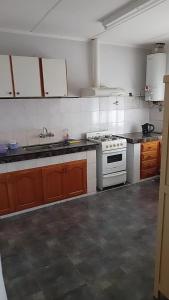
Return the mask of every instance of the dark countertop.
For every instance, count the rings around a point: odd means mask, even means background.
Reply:
[[[10,150],[5,154],[0,154],[0,164],[14,162],[26,160],[28,160],[40,158],[49,157],[67,154],[86,151],[93,150],[95,150],[98,144],[98,143],[85,140],[80,140],[80,142],[73,144],[63,144],[63,142],[39,145],[37,145],[21,147],[16,150]]]
[[[128,143],[132,143],[133,144],[138,143],[142,143],[152,141],[161,140],[162,138],[162,133],[156,133],[154,132],[148,135],[143,135],[142,132],[133,132],[135,133],[130,133],[120,134],[117,136],[124,138],[126,138]]]

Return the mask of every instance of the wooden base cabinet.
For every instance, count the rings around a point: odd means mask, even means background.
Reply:
[[[9,195],[9,190],[8,185],[7,178],[6,174],[1,174],[0,177],[0,215],[6,214],[10,213],[14,211],[14,205]]]
[[[42,172],[43,174],[44,199],[45,203],[47,203],[68,198],[83,194],[87,192],[87,165],[86,160],[83,160],[79,161],[75,161],[68,163],[58,165],[54,165],[43,168]]]
[[[158,141],[153,141],[151,142],[146,142],[141,144],[141,150],[140,169],[140,178],[142,179],[154,176],[159,174],[159,165],[160,147],[160,142]]]
[[[45,203],[53,202],[59,200],[63,199],[65,198],[64,185],[64,164],[60,164],[62,165],[56,165],[43,168],[42,172],[43,176],[43,181],[44,195],[44,199]]]
[[[79,161],[75,161],[67,164],[65,172],[65,189],[67,198],[77,196],[83,194],[87,192],[87,170],[86,161],[81,161],[79,164]]]
[[[10,194],[10,197],[15,207],[16,212],[17,211],[37,206],[43,203],[43,195],[42,178],[42,174],[41,169],[29,169],[31,170],[27,170],[15,172],[8,175],[8,182]]]
[[[6,214],[26,209],[47,203],[53,202],[83,194],[87,193],[87,164],[86,160],[80,160],[66,163],[39,168],[31,169],[9,173],[0,175],[0,215]]]

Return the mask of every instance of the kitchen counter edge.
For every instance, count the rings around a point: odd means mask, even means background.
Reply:
[[[94,150],[95,150],[98,144],[99,143],[85,140],[81,140],[81,142],[76,144],[67,145],[65,146],[52,149],[44,150],[42,149],[38,151],[25,151],[23,146],[17,150],[13,151],[8,151],[7,154],[2,155],[1,153],[0,158],[0,164],[15,162],[35,159],[49,157],[74,153],[79,152]]]
[[[162,138],[162,134],[160,133],[153,133],[150,135],[145,136],[140,132],[136,132],[132,133],[129,133],[116,135],[119,137],[124,138],[126,139],[128,143],[134,144],[139,143],[143,143],[148,142],[161,140]]]

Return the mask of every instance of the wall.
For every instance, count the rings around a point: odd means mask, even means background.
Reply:
[[[16,100],[0,100],[0,141],[15,139],[19,141],[22,145],[45,142],[37,138],[44,125],[55,134],[55,138],[51,141],[60,140],[62,137],[64,128],[69,128],[70,137],[78,138],[88,131],[106,129],[111,129],[114,134],[133,131],[141,131],[140,125],[149,121],[149,112],[148,105],[141,100],[133,98],[119,98],[119,105],[115,105],[116,98],[103,98],[101,99],[68,99]],[[46,57],[66,58],[68,70],[68,90],[69,96],[79,96],[81,88],[89,87],[91,80],[91,64],[90,47],[89,43],[76,41],[72,41],[35,36],[0,32],[1,50],[1,54],[7,54]],[[144,87],[145,83],[145,78],[146,52],[142,49],[138,49],[108,45],[101,45],[101,56],[100,60],[101,66],[101,82],[107,85],[125,88],[128,92],[131,91],[135,94],[139,94]]]
[[[163,102],[159,104],[154,104],[150,103],[149,106],[150,107],[149,112],[149,119],[150,123],[154,124],[155,128],[155,131],[158,132],[162,132],[163,126],[163,116],[164,108],[164,104]]]
[[[79,96],[81,88],[89,87],[91,84],[91,59],[90,52],[91,54],[90,44],[85,42],[62,40],[64,39],[57,39],[26,35],[0,32],[0,36],[1,46],[0,50],[1,54],[8,54],[32,56],[47,57],[66,58],[68,69],[68,92],[70,96]],[[146,54],[146,51],[142,49],[131,48],[127,47],[121,47],[109,45],[101,45],[101,55],[100,59],[101,71],[101,82],[104,84],[108,84],[112,86],[126,88],[127,91],[133,90],[138,93],[144,88],[145,84]]]
[[[68,127],[69,130],[70,138],[82,138],[87,131],[110,130],[115,134],[126,132],[141,131],[141,125],[149,121],[149,111],[148,104],[138,98],[130,97],[111,97],[109,98],[91,98],[59,99],[27,100],[23,99],[11,100],[0,100],[0,142],[4,142],[15,139],[22,145],[37,144],[47,142],[53,142],[61,140],[63,136],[63,130]],[[55,138],[43,139],[38,138],[43,126],[45,126],[55,134]],[[118,105],[116,105],[116,101],[118,101]]]
[[[131,92],[135,95],[140,95],[140,92],[144,94],[145,83],[146,69],[146,56],[147,52],[146,50],[126,47],[122,47],[109,45],[101,45],[101,81],[102,85],[107,84],[114,87],[120,87],[125,89],[128,93]]]
[[[43,57],[52,58],[61,58],[66,59],[67,64],[68,88],[69,95],[74,96],[80,95],[80,88],[84,88],[90,86],[90,78],[89,53],[89,47],[88,43],[72,41],[64,40],[59,40],[51,38],[46,38],[42,37],[17,34],[5,33],[0,32],[0,41],[1,46],[0,51],[1,54],[7,54]]]

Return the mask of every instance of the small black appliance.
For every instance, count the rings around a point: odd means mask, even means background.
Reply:
[[[147,135],[153,132],[154,130],[154,125],[149,123],[146,123],[142,125],[142,131],[143,135]]]

